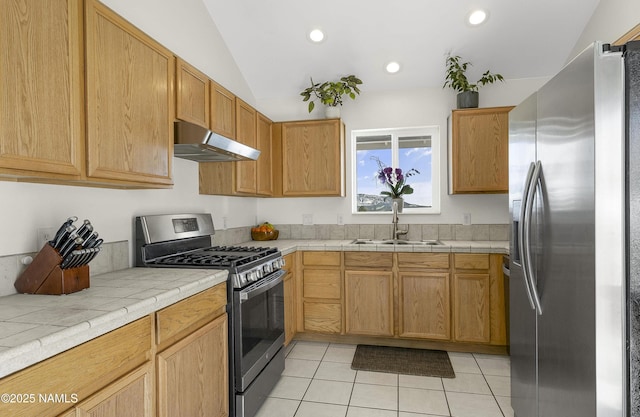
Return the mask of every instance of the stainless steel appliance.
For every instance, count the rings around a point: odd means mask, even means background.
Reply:
[[[596,42],[573,60],[546,84],[510,113],[510,213],[512,221],[510,252],[510,314],[511,400],[516,417],[604,417],[639,416],[637,347],[639,330],[629,329],[629,324],[638,321],[638,294],[626,289],[640,286],[639,218],[640,179],[638,167],[640,152],[639,106],[640,96],[640,42],[630,43],[620,49]]]
[[[230,416],[251,417],[255,415],[284,370],[284,302],[283,271],[284,260],[277,248],[226,246],[211,246],[211,237],[215,232],[210,214],[182,214],[174,215],[136,216],[136,243],[135,248],[136,266],[157,267],[225,269],[229,271],[228,292],[229,334]]]
[[[174,123],[174,156],[179,158],[192,160],[199,162],[218,162],[252,160],[257,160],[260,154],[259,150],[250,147],[239,142],[223,136],[198,125],[188,122],[177,120]]]

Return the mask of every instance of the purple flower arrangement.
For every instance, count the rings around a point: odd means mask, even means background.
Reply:
[[[388,187],[390,191],[383,191],[379,194],[395,198],[399,198],[403,195],[408,194],[412,194],[414,191],[412,187],[408,184],[405,183],[406,179],[414,175],[420,174],[420,172],[413,168],[403,173],[403,169],[399,168],[386,167],[376,156],[371,158],[376,160],[379,166],[379,170],[377,172],[377,178],[381,184]]]

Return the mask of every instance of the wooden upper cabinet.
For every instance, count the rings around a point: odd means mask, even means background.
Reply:
[[[2,2],[2,12],[0,16],[0,60],[3,64],[0,79],[0,94],[2,101],[0,108],[0,174],[19,173],[11,170],[31,171],[31,177],[37,172],[78,176],[83,173],[84,155],[84,111],[82,29],[82,2],[74,0],[51,0],[46,2],[46,7],[39,1],[6,0]]]
[[[236,139],[237,141],[253,148],[257,148],[257,111],[252,107],[240,99],[236,97]],[[255,195],[257,191],[257,161],[243,161],[241,162],[235,162],[236,168],[236,192],[241,193]]]
[[[271,196],[273,193],[272,156],[272,128],[273,122],[265,116],[258,112],[257,117],[257,149],[261,152],[257,162],[257,194],[264,196]]]
[[[508,113],[513,106],[502,107],[474,109],[453,110],[450,120],[450,190],[451,194],[474,193],[508,193]]]
[[[95,178],[165,186],[172,185],[171,166],[173,151],[174,91],[175,58],[172,53],[96,0],[86,0],[86,64],[87,106],[87,176]]]
[[[274,160],[276,175],[274,175],[274,194],[285,197],[304,196],[308,197],[317,196],[344,196],[344,124],[338,119],[326,119],[322,120],[287,122],[274,124],[274,149],[276,154]]]
[[[210,130],[224,136],[234,139],[236,138],[236,96],[232,93],[214,81],[210,81]]]
[[[210,81],[207,76],[180,58],[176,58],[176,117],[182,120],[194,123],[209,129],[210,105]]]

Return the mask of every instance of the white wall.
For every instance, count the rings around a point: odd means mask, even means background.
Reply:
[[[593,42],[597,40],[607,43],[616,41],[626,33],[640,23],[640,1],[636,0],[601,0],[595,11],[578,40],[568,59],[572,59]]]
[[[198,195],[198,168],[195,162],[173,158],[175,187],[165,190],[114,190],[83,187],[4,182],[0,181],[0,218],[4,219],[0,239],[0,256],[35,251],[41,249],[37,246],[36,229],[46,227],[56,227],[71,215],[90,219],[99,233],[107,242],[125,240],[132,240],[132,221],[135,215],[183,211],[212,212],[216,228],[222,228],[222,217],[228,217],[228,227],[239,227],[255,223],[256,199]],[[255,102],[253,96],[201,0],[101,0],[108,6],[162,44],[206,73],[249,103]]]
[[[346,125],[347,198],[308,198],[262,199],[257,201],[259,221],[267,220],[273,223],[302,223],[302,214],[313,214],[314,224],[336,224],[338,215],[342,215],[344,223],[388,223],[391,215],[351,214],[351,197],[353,193],[351,181],[351,130],[362,129],[439,125],[442,144],[440,158],[441,215],[403,215],[405,223],[419,224],[450,223],[457,224],[462,223],[463,213],[470,213],[473,224],[508,224],[508,195],[447,195],[447,149],[446,144],[447,118],[455,104],[455,93],[449,89],[436,88],[382,93],[366,93],[366,80],[362,87],[363,93],[354,101],[348,100],[342,108],[342,118]],[[480,107],[517,105],[543,84],[548,78],[511,80],[495,85],[486,86],[480,90]],[[308,115],[305,104],[298,97],[287,100],[259,101],[257,106],[276,121],[322,118],[322,107]]]

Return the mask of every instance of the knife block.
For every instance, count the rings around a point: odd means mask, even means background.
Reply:
[[[89,266],[85,265],[77,268],[61,269],[60,266],[62,258],[55,248],[46,243],[32,262],[18,278],[14,285],[18,292],[32,294],[42,294],[57,295],[73,293],[89,287]]]

